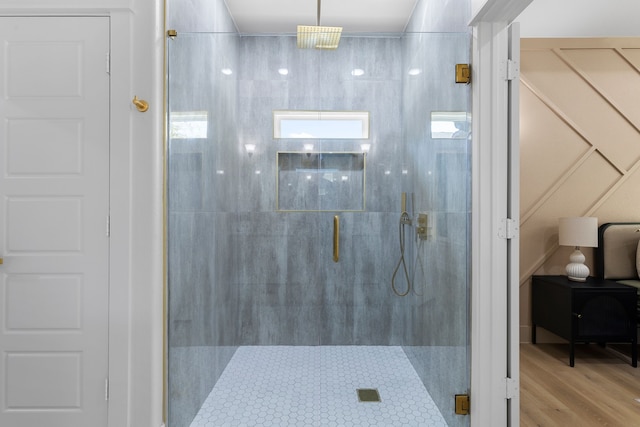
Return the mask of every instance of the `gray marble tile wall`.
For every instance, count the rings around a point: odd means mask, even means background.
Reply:
[[[251,167],[239,184],[238,211],[253,218],[250,228],[242,231],[233,239],[245,265],[234,286],[240,289],[240,313],[241,345],[297,344],[302,345],[375,344],[386,345],[400,342],[415,333],[405,319],[407,301],[392,299],[389,282],[399,252],[398,233],[400,193],[408,190],[402,171],[404,145],[402,141],[401,105],[402,83],[402,50],[400,37],[343,37],[337,51],[301,50],[296,47],[295,37],[243,36],[240,47],[238,116],[241,144],[256,144],[257,148],[250,160]],[[313,143],[315,151],[338,152],[360,151],[361,142],[372,143],[366,166],[366,212],[277,212],[274,163],[278,151],[303,151],[303,143]],[[327,139],[273,139],[273,110],[369,110],[371,136],[369,140]],[[341,256],[338,264],[332,261],[333,218],[336,213],[341,217]],[[364,71],[363,76],[353,76],[352,71],[357,68]],[[287,68],[288,74],[284,76],[277,73],[280,68]],[[323,206],[319,201],[311,206]]]
[[[176,29],[179,34],[183,32],[204,33],[210,32],[221,33],[238,33],[232,18],[229,14],[224,0],[166,0],[167,29]]]
[[[281,344],[296,345],[465,345],[467,313],[468,169],[468,143],[463,140],[434,141],[429,138],[428,123],[430,111],[466,110],[467,94],[465,88],[442,83],[450,74],[454,55],[448,50],[468,51],[466,35],[419,35],[419,44],[412,38],[343,38],[339,51],[299,51],[292,37],[234,37],[225,34],[183,35],[171,42],[170,111],[208,111],[209,133],[206,139],[171,139],[169,150],[169,211],[170,351],[179,351],[180,357],[170,358],[175,365],[192,359],[215,372],[196,381],[214,381],[224,367],[226,358],[237,345]],[[275,140],[272,136],[272,113],[273,109],[362,110],[371,111],[371,146],[366,165],[366,210],[362,212],[276,212],[276,152],[302,150],[302,144],[312,142],[316,151],[358,151],[361,140]],[[410,272],[416,271],[415,290],[406,299],[393,295],[389,283],[400,254],[399,239],[400,196],[402,191],[415,194],[415,210],[429,210],[437,238],[417,245],[413,227],[406,227],[406,260]],[[332,261],[333,214],[341,215],[341,259],[337,264]],[[169,387],[183,398],[170,398],[175,408],[205,397],[185,398],[178,378]],[[410,66],[424,66],[424,72],[412,80],[404,75]],[[244,143],[257,144],[256,152],[250,156],[244,150]],[[396,280],[400,289],[407,285],[401,270]],[[353,68],[366,70],[360,79],[350,74]],[[286,78],[276,72],[284,66],[290,70]],[[231,69],[231,75],[221,74],[222,67]],[[189,347],[196,351],[190,359]],[[416,253],[420,262],[414,265]]]

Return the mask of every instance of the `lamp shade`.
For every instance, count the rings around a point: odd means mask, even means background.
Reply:
[[[598,247],[598,236],[597,232],[598,226],[598,219],[595,217],[568,217],[559,219],[559,244],[563,246],[584,247]]]

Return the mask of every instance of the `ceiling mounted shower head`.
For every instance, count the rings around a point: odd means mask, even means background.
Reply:
[[[309,26],[299,25],[297,28],[297,47],[305,49],[311,48],[320,49],[336,49],[339,43],[342,30],[342,27],[334,27],[320,26],[321,0],[317,0],[317,19],[316,26]]]
[[[342,30],[342,28],[340,27],[306,26],[300,25],[297,28],[297,47],[305,49],[313,48],[318,49],[336,49],[339,43]]]

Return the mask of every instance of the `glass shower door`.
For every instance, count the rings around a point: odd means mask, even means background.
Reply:
[[[469,418],[453,412],[455,396],[469,391],[469,340],[470,138],[457,133],[456,123],[468,117],[469,87],[451,82],[452,64],[468,62],[470,34],[407,34],[402,37],[343,37],[337,51],[299,50],[291,36],[243,36],[227,33],[182,33],[168,41],[168,326],[168,427],[256,423],[240,417],[267,417],[273,426],[327,423],[363,425],[429,425],[468,426]],[[274,111],[368,112],[368,135],[355,139],[330,136],[278,137],[274,133]],[[235,400],[243,406],[231,420],[231,406]],[[304,379],[311,381],[306,393],[297,388]],[[433,131],[431,117],[438,117],[438,132]],[[407,271],[401,266],[393,277],[402,255]],[[393,293],[392,279],[402,295]]]

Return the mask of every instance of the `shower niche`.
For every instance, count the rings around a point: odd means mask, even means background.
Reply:
[[[365,153],[351,152],[277,152],[277,211],[365,211],[366,157]]]

